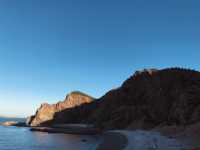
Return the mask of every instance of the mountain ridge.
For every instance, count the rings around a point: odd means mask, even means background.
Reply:
[[[53,119],[56,112],[59,112],[65,109],[67,109],[78,106],[85,103],[89,103],[95,99],[88,95],[78,91],[73,91],[67,95],[63,101],[60,101],[55,104],[51,104],[45,103],[41,104],[41,105],[36,112],[35,115],[29,117],[26,122],[27,122],[28,125],[33,126],[39,126],[43,124],[45,124]]]
[[[126,128],[137,129],[150,129],[162,125],[178,125],[185,126],[200,121],[200,72],[194,70],[175,67],[173,68],[159,69],[145,69],[141,71],[137,71],[121,84],[120,88],[113,89],[98,99],[89,103],[84,104],[71,108],[61,110],[63,111],[56,112],[49,124],[66,123],[81,123],[94,124],[96,127],[104,129],[122,129]]]

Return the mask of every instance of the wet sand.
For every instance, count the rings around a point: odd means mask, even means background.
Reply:
[[[200,123],[196,123],[196,124],[185,126],[187,127],[173,126],[167,126],[159,128],[154,129],[154,131],[157,131],[163,135],[171,138],[175,139],[181,143],[185,145],[184,146],[183,150],[200,150]]]
[[[91,127],[79,126],[78,125],[74,126],[69,126],[61,128],[32,128],[32,130],[45,132],[52,133],[59,133],[92,135],[97,135],[100,137],[99,140],[96,150],[191,150],[195,149],[196,150],[200,150],[200,146],[199,142],[200,136],[200,124],[196,124],[191,126],[186,129],[184,129],[181,127],[166,127],[149,131],[139,130],[134,131],[128,130],[119,130],[107,131],[103,133],[100,132]]]
[[[106,132],[108,133],[104,133],[103,136],[102,142],[100,143],[96,150],[122,150],[127,146],[128,142],[128,141],[125,135],[124,135],[120,133],[114,132]]]
[[[186,144],[182,141],[176,138],[170,138],[166,136],[162,135],[158,132],[150,131],[145,131],[139,130],[135,131],[123,130],[118,130],[114,131],[110,131],[106,133],[103,137],[103,141],[101,143],[97,148],[97,150],[193,150],[192,147]]]
[[[58,133],[72,134],[85,135],[96,135],[101,133],[101,131],[97,129],[93,128],[77,127],[59,128],[45,127],[34,127],[29,130],[39,132]]]

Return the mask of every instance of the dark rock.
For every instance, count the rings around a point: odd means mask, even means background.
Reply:
[[[196,71],[176,68],[171,69],[157,70],[150,71],[146,70],[142,72],[134,74],[133,76],[123,83],[123,85],[118,89],[107,94],[100,99],[102,102],[101,107],[95,111],[100,111],[101,116],[94,116],[99,124],[103,124],[102,123],[117,119],[117,118],[122,117],[122,122],[115,123],[110,127],[117,128],[120,123],[122,123],[122,128],[125,128],[134,122],[138,122],[142,123],[141,127],[149,125],[149,127],[156,126],[165,122],[169,124],[175,124],[186,125],[192,123],[190,119],[193,113],[198,107],[197,107],[200,103],[200,73]],[[106,110],[111,110],[108,114],[107,118],[102,114]],[[199,121],[200,117],[198,115],[194,120]],[[120,109],[123,105],[124,109]],[[102,121],[98,121],[100,117]],[[126,117],[127,113],[130,116]]]
[[[134,129],[138,128],[143,129],[149,129],[163,125],[167,125],[186,126],[200,121],[200,72],[187,69],[173,68],[158,70],[152,69],[140,71],[136,71],[136,73],[123,83],[121,87],[111,90],[102,97],[92,102],[71,108],[64,108],[63,110],[55,112],[53,117],[51,116],[52,121],[51,124],[58,123],[81,123],[94,124],[96,127],[104,129],[120,129],[125,128]]]
[[[85,139],[80,140],[83,142],[87,142],[87,140]]]
[[[178,125],[187,125],[196,122],[200,121],[199,111],[200,101],[200,73],[197,71],[185,69],[177,68],[173,68],[169,69],[157,70],[154,69],[138,71],[132,76],[122,84],[122,86],[107,93],[104,96],[92,103],[77,107],[77,108],[67,110],[57,114],[56,116],[65,116],[65,123],[69,122],[83,122],[92,123],[99,127],[106,129],[110,129],[131,128],[143,128],[147,129],[152,128],[161,124]]]

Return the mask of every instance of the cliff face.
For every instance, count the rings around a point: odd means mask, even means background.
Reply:
[[[175,125],[186,125],[194,123],[200,121],[200,73],[196,71],[184,69],[176,68],[157,70],[153,69],[149,70],[144,70],[136,73],[123,83],[121,87],[115,90],[109,92],[98,101],[101,101],[97,109],[88,117],[88,121],[92,122],[98,126],[104,128],[134,128],[144,128],[149,129],[157,126],[177,124]]]
[[[91,123],[95,125],[100,128],[107,129],[114,129],[127,128],[138,129],[136,128],[145,129],[149,129],[157,126],[172,125],[179,125],[184,126],[195,123],[200,121],[200,72],[186,69],[174,68],[169,69],[157,70],[153,69],[140,71],[136,71],[135,74],[125,81],[122,86],[116,89],[110,91],[104,95],[104,96],[92,103],[83,105],[72,109],[65,110],[56,114],[54,119],[55,123],[62,121],[59,123],[69,123],[73,122],[75,123],[80,122],[87,123]]]
[[[38,110],[34,118],[31,123],[31,125],[38,125],[39,120],[52,120],[50,124],[65,123],[88,123],[93,124],[97,127],[105,129],[119,129],[123,128],[140,129],[150,129],[158,126],[171,125],[175,125],[186,126],[195,123],[200,122],[200,72],[186,69],[174,68],[158,70],[153,69],[140,71],[137,71],[118,88],[110,91],[100,98],[90,103],[86,103],[76,107],[57,107],[63,109],[55,109],[60,111],[55,112],[54,108],[57,106],[50,106],[46,104]],[[49,114],[44,116],[43,114]]]
[[[42,104],[40,108],[37,111],[35,115],[28,118],[27,120],[27,124],[31,126],[38,126],[48,124],[53,120],[55,113],[60,112],[63,110],[79,106],[82,104],[89,103],[93,101],[93,98],[87,95],[80,92],[73,92],[66,96],[65,100],[51,105],[46,103]]]

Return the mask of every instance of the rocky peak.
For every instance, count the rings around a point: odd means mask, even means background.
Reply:
[[[157,71],[159,70],[155,69],[151,68],[153,69],[144,69],[140,71],[136,71],[134,75],[135,76],[140,75],[144,73],[146,73],[150,75],[151,75],[156,72],[159,72]]]
[[[53,119],[56,112],[59,112],[66,109],[71,108],[78,106],[80,106],[82,104],[88,103],[92,102],[94,98],[85,94],[81,92],[79,92],[75,91],[77,92],[72,92],[69,94],[68,94],[64,100],[65,101],[61,101],[55,104],[53,104],[43,103],[38,110],[37,110],[35,115],[28,118],[27,120],[27,124],[31,126],[39,126],[47,123]]]

